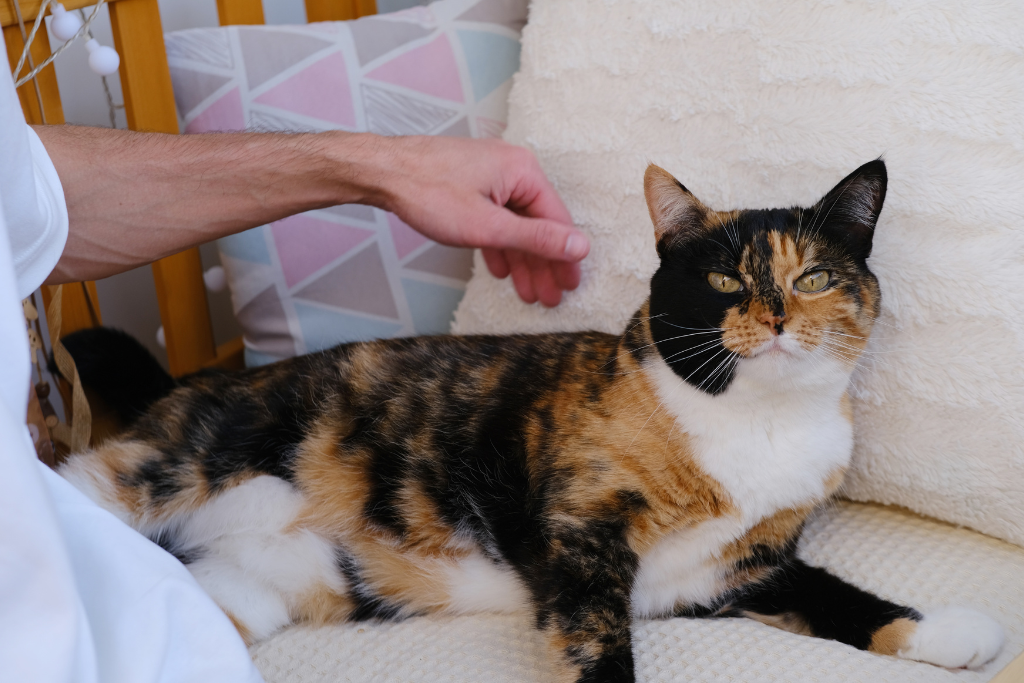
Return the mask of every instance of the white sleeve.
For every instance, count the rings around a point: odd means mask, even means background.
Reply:
[[[41,141],[25,121],[8,69],[0,77],[0,148],[2,155],[0,166],[0,186],[3,192],[3,210],[14,265],[19,297],[23,298],[39,287],[54,268],[63,251],[68,236],[68,212],[60,179]]]

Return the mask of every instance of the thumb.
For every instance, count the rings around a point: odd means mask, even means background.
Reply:
[[[512,249],[529,253],[547,260],[570,262],[581,261],[589,252],[590,247],[589,240],[585,234],[570,225],[548,219],[521,216],[503,207],[493,207],[496,214],[491,221],[486,222],[478,235],[478,245],[499,249]]]

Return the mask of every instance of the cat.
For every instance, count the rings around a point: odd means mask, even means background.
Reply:
[[[180,380],[113,440],[69,458],[59,472],[101,505],[180,558],[251,645],[292,623],[323,624],[347,620],[398,619],[426,613],[529,612],[549,645],[553,681],[634,681],[631,626],[636,617],[747,617],[790,631],[839,641],[860,649],[952,667],[978,667],[996,656],[1004,638],[997,622],[963,607],[927,613],[882,599],[800,559],[796,547],[805,519],[837,491],[850,461],[853,437],[848,381],[880,309],[880,288],[866,262],[888,184],[885,163],[877,159],[858,168],[811,208],[713,212],[664,169],[650,165],[643,183],[661,264],[651,279],[650,295],[620,336],[595,332],[499,336],[443,336],[354,343],[238,373],[204,372]]]

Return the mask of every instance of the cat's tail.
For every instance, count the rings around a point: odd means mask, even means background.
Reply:
[[[170,393],[178,385],[172,377],[140,342],[123,331],[106,327],[95,327],[77,331],[63,338],[62,342],[75,362],[83,388],[103,402],[116,416],[122,427],[128,427],[154,403]],[[58,373],[51,354],[49,365],[51,373]]]

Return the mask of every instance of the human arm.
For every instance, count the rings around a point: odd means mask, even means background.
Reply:
[[[556,305],[563,291],[579,285],[578,263],[590,247],[529,152],[502,142],[430,137],[388,137],[335,131],[315,134],[233,133],[178,136],[69,126],[46,126],[35,128],[60,176],[68,207],[70,230],[64,252],[48,282],[55,283],[106,277],[214,239],[307,210],[347,203],[364,203],[393,212],[424,235],[451,246],[482,247],[488,267],[498,278],[511,274],[517,290],[524,301]]]

